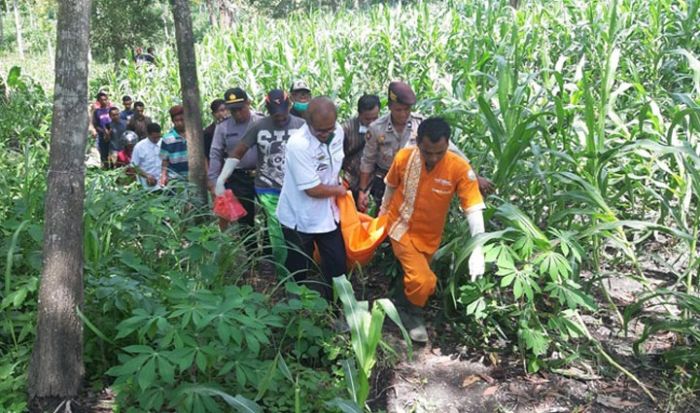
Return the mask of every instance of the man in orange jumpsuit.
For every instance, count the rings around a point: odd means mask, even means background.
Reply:
[[[470,226],[471,236],[484,232],[484,225],[482,211],[485,207],[479,188],[477,177],[467,161],[455,153],[448,151],[451,129],[443,118],[429,118],[421,123],[417,132],[417,146],[403,149],[398,152],[385,179],[386,188],[380,213],[388,216],[388,233],[394,253],[400,262],[404,272],[403,282],[404,290],[398,306],[402,319],[413,341],[426,342],[428,338],[421,311],[435,290],[437,279],[429,265],[432,256],[438,248],[453,195],[457,195]],[[473,281],[484,272],[484,257],[481,247],[476,247],[469,260],[469,270]]]

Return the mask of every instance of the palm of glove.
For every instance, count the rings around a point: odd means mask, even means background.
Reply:
[[[472,253],[468,261],[469,270],[470,276],[471,281],[473,282],[483,275],[485,271],[485,263],[483,251],[481,246],[477,246]]]

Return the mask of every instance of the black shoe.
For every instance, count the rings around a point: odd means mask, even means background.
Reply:
[[[258,273],[261,277],[273,279],[276,278],[276,268],[275,264],[271,261],[264,259],[259,262]]]

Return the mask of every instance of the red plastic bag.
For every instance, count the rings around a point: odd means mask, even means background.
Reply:
[[[216,215],[230,222],[236,221],[248,214],[247,212],[230,189],[227,189],[222,196],[217,196],[214,201],[214,205],[213,210]]]

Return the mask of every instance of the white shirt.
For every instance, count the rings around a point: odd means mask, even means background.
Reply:
[[[162,161],[160,157],[160,150],[161,140],[154,144],[149,138],[145,138],[137,143],[133,149],[131,161],[132,165],[137,166],[146,173],[153,176],[158,181],[160,177]],[[138,178],[144,187],[148,189],[157,189],[160,185],[149,186],[145,178],[139,175]]]
[[[322,143],[310,133],[306,124],[292,135],[287,142],[285,156],[285,175],[277,210],[277,214],[280,224],[303,233],[326,233],[335,230],[339,221],[339,213],[334,197],[326,198],[314,198],[306,194],[305,190],[313,188],[320,184],[331,185],[339,185],[339,176],[344,156],[343,146],[344,134],[342,128],[337,122],[333,137],[328,144]]]

